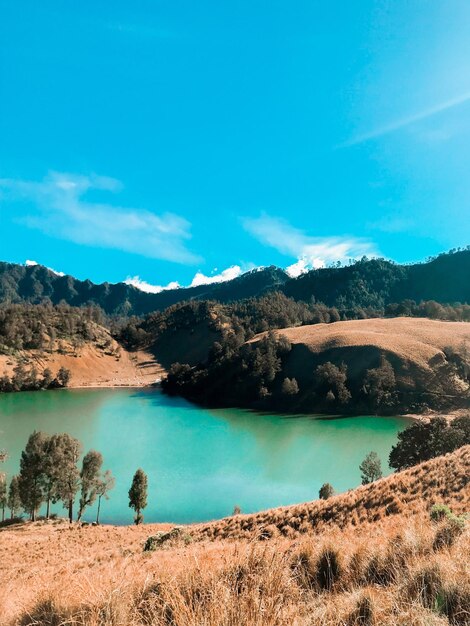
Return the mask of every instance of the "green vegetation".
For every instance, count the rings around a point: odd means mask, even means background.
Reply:
[[[83,458],[81,472],[78,468],[78,463],[81,453],[81,443],[66,433],[51,435],[35,431],[30,436],[20,459],[20,473],[11,479],[7,497],[6,493],[6,480],[4,475],[0,475],[0,506],[3,512],[6,504],[10,508],[12,519],[22,508],[34,522],[42,504],[46,502],[46,518],[50,518],[50,504],[61,501],[68,512],[69,521],[73,522],[73,507],[77,492],[81,492],[77,521],[80,521],[86,507],[94,503],[97,497],[101,501],[114,486],[114,480],[109,470],[103,473],[101,469],[103,461],[101,453],[91,450]],[[99,506],[96,520],[99,522]]]
[[[428,421],[419,421],[413,424],[398,434],[398,443],[392,448],[389,458],[389,466],[398,471],[411,467],[419,463],[450,452],[470,443],[470,413],[456,418],[450,422],[441,417],[436,417]]]
[[[382,472],[381,463],[380,459],[378,455],[375,451],[371,451],[365,458],[360,465],[359,468],[361,472],[361,481],[363,485],[365,485],[375,481],[382,477]]]
[[[331,484],[329,483],[324,483],[321,487],[319,491],[319,498],[325,500],[326,500],[333,496],[335,492]]]
[[[144,518],[141,512],[147,505],[147,501],[148,481],[147,476],[143,470],[139,468],[135,473],[129,493],[129,507],[134,509],[135,513],[134,521],[137,526],[142,523]]]

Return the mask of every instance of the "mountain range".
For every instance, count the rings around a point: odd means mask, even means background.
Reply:
[[[0,261],[0,303],[30,303],[35,304],[47,302],[54,304],[65,302],[73,306],[97,305],[110,315],[141,315],[154,311],[162,310],[181,301],[194,300],[212,300],[224,303],[258,296],[274,291],[279,291],[296,300],[322,302],[327,305],[341,308],[354,307],[383,307],[391,303],[407,300],[434,300],[441,303],[470,302],[470,248],[442,254],[425,262],[406,265],[401,265],[385,259],[365,259],[346,265],[312,270],[293,279],[283,270],[274,266],[255,269],[229,281],[184,288],[165,290],[159,293],[148,293],[124,282],[96,284],[89,280],[79,280],[69,275],[61,275],[41,265],[28,266]]]

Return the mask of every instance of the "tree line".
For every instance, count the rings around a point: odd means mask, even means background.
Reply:
[[[63,366],[58,369],[55,376],[50,368],[45,368],[40,375],[37,369],[34,365],[28,369],[20,362],[14,367],[11,377],[5,371],[0,378],[0,392],[36,391],[42,389],[53,389],[67,387],[71,379],[71,371]]]
[[[67,511],[69,522],[72,523],[74,518],[74,506],[78,496],[77,522],[81,521],[86,509],[97,502],[96,524],[99,524],[102,499],[109,499],[109,492],[115,487],[115,480],[110,470],[103,470],[103,455],[95,450],[88,451],[79,463],[82,452],[82,445],[79,440],[66,433],[55,434],[51,436],[41,431],[34,431],[30,436],[20,458],[20,472],[12,477],[8,484],[4,473],[0,473],[0,508],[3,522],[6,508],[10,508],[10,516],[13,520],[22,510],[29,515],[31,521],[35,521],[42,504],[46,506],[45,519],[51,518],[51,505],[60,502]],[[142,469],[138,469],[135,473],[129,493],[129,506],[135,510],[135,524],[143,522],[142,510],[147,506],[148,479]],[[0,463],[6,459],[6,453],[0,452]]]

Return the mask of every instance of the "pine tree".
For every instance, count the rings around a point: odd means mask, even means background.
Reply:
[[[77,492],[80,486],[80,473],[77,465],[81,452],[81,445],[79,441],[66,433],[60,435],[60,444],[58,452],[58,459],[60,470],[57,482],[57,499],[60,499],[68,510],[69,523],[73,522],[73,506]]]
[[[26,512],[30,514],[31,520],[35,521],[37,512],[44,499],[44,472],[43,459],[47,436],[41,432],[34,431],[30,436],[24,450],[21,455],[20,466],[20,472],[18,482],[20,496],[22,506]]]
[[[11,513],[11,519],[14,519],[16,513],[20,510],[21,506],[21,501],[19,485],[19,476],[13,476],[10,482],[8,494],[7,504],[10,509]]]
[[[79,522],[86,507],[92,505],[98,496],[98,489],[100,481],[100,476],[103,459],[102,454],[91,449],[84,457],[82,463],[82,468],[80,473],[81,485],[81,493],[77,518]]]
[[[7,505],[7,487],[5,474],[1,473],[0,474],[0,506],[2,513],[2,523],[5,519],[5,508]]]
[[[108,492],[113,489],[115,484],[115,480],[110,471],[106,470],[103,475],[97,486],[98,503],[96,521],[97,524],[99,524],[99,518],[102,498],[109,499]]]
[[[134,520],[136,525],[140,524],[143,520],[143,516],[140,511],[147,506],[147,497],[148,481],[147,476],[142,469],[139,468],[134,475],[131,487],[129,491],[129,507],[134,509],[136,513]]]

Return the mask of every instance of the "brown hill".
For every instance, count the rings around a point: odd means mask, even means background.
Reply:
[[[320,364],[329,361],[339,366],[343,363],[347,364],[349,385],[357,392],[361,389],[366,371],[380,366],[382,355],[392,364],[396,378],[397,389],[401,394],[403,405],[408,406],[415,401],[419,403],[425,401],[435,409],[445,409],[470,406],[470,324],[465,322],[451,322],[417,318],[398,317],[387,319],[368,319],[302,326],[275,331],[277,335],[286,337],[292,343],[292,349],[284,364],[283,373],[288,377],[294,377],[304,389],[312,386],[314,369]],[[264,334],[254,337],[250,342],[257,342]]]
[[[57,521],[13,526],[0,530],[0,624],[7,626],[234,626],[436,626],[470,624],[470,582],[468,573],[470,535],[463,523],[431,522],[427,509],[433,501],[449,503],[458,512],[469,508],[470,446],[456,452],[327,501],[277,509],[252,516],[239,516],[218,522],[186,528],[180,539],[155,552],[143,552],[144,541],[151,533],[168,528],[160,525],[133,527],[91,527]],[[279,521],[293,532],[258,532],[267,524],[275,525]],[[304,511],[308,513],[308,524],[297,523]]]

